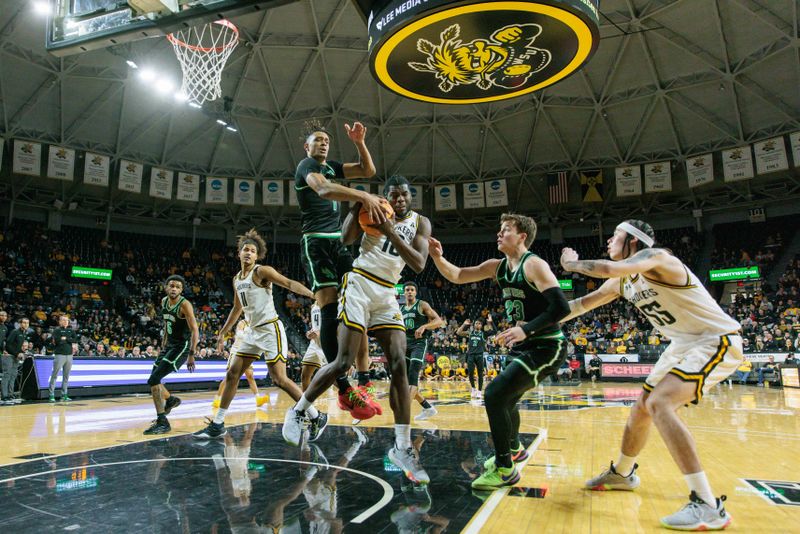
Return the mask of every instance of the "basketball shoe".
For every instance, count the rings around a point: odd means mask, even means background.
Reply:
[[[726,499],[724,495],[717,499],[714,505],[707,503],[698,497],[693,490],[690,495],[690,502],[677,512],[661,519],[662,526],[670,529],[688,531],[722,530],[729,526],[732,520],[730,515],[726,511],[723,504]]]
[[[340,409],[348,411],[355,418],[363,421],[372,417],[376,414],[376,410],[368,402],[363,391],[351,386],[343,393],[338,396],[338,405]]]
[[[623,490],[630,491],[636,489],[640,484],[640,478],[635,474],[638,464],[634,464],[634,468],[629,475],[624,476],[616,472],[612,461],[609,468],[598,476],[586,481],[585,486],[587,489],[599,491],[616,490]]]

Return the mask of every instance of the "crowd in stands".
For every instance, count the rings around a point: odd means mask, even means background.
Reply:
[[[162,281],[170,274],[179,273],[187,279],[186,296],[193,302],[200,330],[199,358],[224,357],[216,352],[217,332],[231,309],[230,279],[240,270],[235,250],[219,242],[198,240],[192,248],[187,240],[112,231],[108,240],[102,230],[69,227],[57,233],[27,221],[15,223],[0,233],[0,309],[8,311],[10,328],[22,316],[31,317],[31,352],[44,352],[46,334],[63,312],[69,314],[72,327],[81,334],[78,356],[124,358],[151,357],[158,353],[161,337],[160,302],[163,295]],[[435,374],[441,371],[435,366],[439,356],[448,356],[456,363],[466,351],[466,339],[455,332],[465,319],[485,319],[491,314],[497,332],[507,328],[501,296],[495,285],[489,281],[458,286],[446,282],[430,262],[418,276],[406,270],[403,275],[418,282],[421,296],[446,320],[447,326],[433,333],[428,356]],[[793,259],[773,291],[764,285],[760,291],[743,290],[724,308],[741,322],[749,352],[798,350],[800,342],[800,259]],[[570,342],[567,350],[581,362],[584,354],[619,353],[659,354],[668,341],[659,335],[631,304],[620,300],[563,325]],[[570,239],[563,244],[536,241],[532,250],[550,263],[559,279],[572,278],[576,296],[595,289],[600,281],[562,271],[558,263],[562,246],[578,249],[583,257],[605,257],[605,245],[596,236]],[[739,252],[768,269],[779,255],[783,241],[780,233],[761,233],[761,242],[756,237],[736,241]],[[695,267],[703,242],[691,228],[657,232],[658,242]],[[309,326],[310,300],[275,290],[277,308],[288,316],[287,327],[303,337]],[[271,246],[265,261],[287,276],[304,282],[298,244]],[[474,264],[499,255],[494,244],[445,244],[445,255],[456,265]],[[729,234],[743,234],[734,228],[714,232],[719,241],[711,261],[720,266],[741,265],[732,256]],[[113,269],[111,282],[80,281],[69,276],[73,264]],[[488,352],[502,360],[506,348],[497,346],[488,329]],[[304,346],[294,345],[293,354],[297,369]],[[372,343],[372,354],[381,355],[377,346]],[[459,366],[452,365],[455,380]]]

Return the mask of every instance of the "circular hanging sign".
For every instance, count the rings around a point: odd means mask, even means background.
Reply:
[[[451,104],[470,104],[496,101],[521,96],[554,84],[580,69],[592,56],[599,43],[597,0],[538,0],[534,1],[448,0],[389,0],[386,6],[370,13],[368,20],[370,65],[373,75],[384,87],[405,97],[425,102]]]

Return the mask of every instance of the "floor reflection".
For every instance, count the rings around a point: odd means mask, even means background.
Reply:
[[[224,440],[197,443],[188,435],[0,467],[0,510],[5,532],[24,531],[35,525],[38,532],[71,530],[113,532],[232,532],[236,533],[297,532],[459,532],[481,506],[481,497],[472,495],[469,485],[492,450],[489,433],[427,429],[414,431],[413,440],[433,481],[427,486],[414,486],[385,457],[394,437],[392,428],[330,427],[321,441],[295,449],[284,444],[278,424],[252,423],[230,429]],[[528,445],[535,437],[526,435],[523,442]],[[384,496],[388,503],[375,508]]]

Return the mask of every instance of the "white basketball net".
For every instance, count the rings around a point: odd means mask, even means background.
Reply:
[[[210,23],[178,31],[168,35],[168,39],[173,45],[177,57],[181,65],[183,76],[181,91],[189,101],[199,104],[221,98],[221,75],[229,56],[237,46],[239,33],[235,25],[225,19]]]

